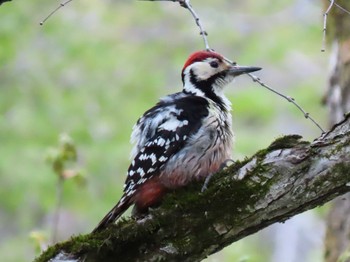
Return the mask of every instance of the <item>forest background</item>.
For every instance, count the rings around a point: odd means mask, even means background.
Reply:
[[[0,6],[0,201],[0,254],[4,261],[23,261],[37,256],[36,245],[50,240],[55,213],[57,178],[47,160],[62,134],[67,134],[73,139],[78,150],[78,161],[68,168],[80,169],[86,183],[77,183],[77,178],[64,182],[62,205],[58,227],[58,239],[63,240],[74,234],[89,232],[118,199],[121,194],[131,147],[129,140],[132,127],[140,115],[164,95],[181,90],[180,70],[189,53],[204,48],[197,29],[186,10],[173,3],[133,1],[73,1],[40,27],[39,23],[59,2],[17,0]],[[240,64],[264,67],[257,75],[274,88],[295,98],[322,126],[327,127],[327,112],[322,100],[326,92],[330,49],[325,53],[319,52],[322,46],[323,6],[319,0],[280,0],[273,4],[269,1],[243,1],[221,0],[214,1],[202,0],[193,2],[208,32],[211,47]],[[283,134],[301,134],[307,141],[319,137],[320,131],[293,106],[244,76],[228,87],[226,93],[233,104],[233,120],[236,137],[234,159],[242,159],[269,145],[276,138]],[[207,261],[278,261],[281,249],[284,257],[297,251],[308,261],[320,261],[323,254],[323,240],[325,207],[294,218],[284,226],[277,225],[236,243],[211,257]],[[288,248],[283,248],[284,241],[290,244]],[[305,233],[308,228],[312,233]]]

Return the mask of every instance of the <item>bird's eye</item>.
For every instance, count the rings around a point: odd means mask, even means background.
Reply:
[[[218,68],[219,65],[217,61],[211,61],[210,64],[210,66],[214,68]]]

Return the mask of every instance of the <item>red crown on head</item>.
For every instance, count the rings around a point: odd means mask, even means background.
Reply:
[[[220,54],[216,53],[217,52],[202,50],[204,51],[198,51],[191,54],[185,63],[183,68],[182,70],[182,74],[186,67],[196,62],[202,61],[208,58],[216,58],[220,60],[224,59],[223,58]]]

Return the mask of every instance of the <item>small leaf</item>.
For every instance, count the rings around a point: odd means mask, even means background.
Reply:
[[[87,182],[87,181],[86,177],[82,174],[80,173],[82,172],[77,172],[77,175],[73,178],[75,183],[79,186],[82,187],[86,186]]]
[[[29,237],[34,244],[35,250],[35,252],[39,254],[40,253],[47,248],[48,244],[47,238],[46,234],[42,231],[31,231],[29,235]]]

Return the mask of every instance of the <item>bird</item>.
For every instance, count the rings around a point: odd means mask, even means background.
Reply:
[[[92,232],[99,232],[117,220],[130,206],[134,205],[133,214],[146,214],[148,209],[159,204],[166,193],[172,190],[183,187],[194,181],[206,180],[220,169],[220,165],[231,158],[234,136],[232,129],[231,104],[224,94],[224,89],[236,76],[260,70],[260,67],[250,66],[240,66],[235,63],[231,62],[222,55],[212,50],[200,50],[191,54],[186,61],[181,72],[181,78],[183,86],[182,91],[161,98],[157,104],[145,112],[134,125],[131,136],[131,141],[134,145],[131,154],[132,161],[128,169],[123,193],[119,201],[101,221]]]

